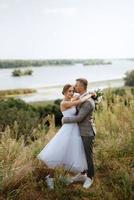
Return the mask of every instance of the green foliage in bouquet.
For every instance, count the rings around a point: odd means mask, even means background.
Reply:
[[[96,94],[95,98],[94,96],[93,99],[95,100],[95,104],[96,104],[100,103],[102,99],[104,94],[101,89],[97,88],[99,89],[97,89],[94,91]]]

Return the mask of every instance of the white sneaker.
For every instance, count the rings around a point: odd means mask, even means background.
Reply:
[[[72,179],[73,182],[77,182],[81,181],[84,182],[86,180],[87,176],[85,175],[83,175],[80,173],[78,174],[74,177]]]
[[[87,177],[83,185],[83,189],[84,188],[88,189],[92,184],[93,183],[93,179],[92,179],[88,177]]]
[[[47,184],[48,188],[52,190],[53,188],[54,190],[54,179],[49,177],[51,176],[49,175],[45,177]]]

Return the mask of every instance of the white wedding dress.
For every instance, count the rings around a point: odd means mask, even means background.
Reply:
[[[77,123],[70,123],[66,124],[63,124],[62,126],[56,134],[38,155],[38,159],[42,160],[49,168],[63,167],[68,170],[74,172],[81,172],[87,169],[87,163],[85,155],[85,153],[82,141],[80,134],[79,128]],[[76,113],[76,107],[72,107],[62,112],[63,116],[67,117],[74,116]]]

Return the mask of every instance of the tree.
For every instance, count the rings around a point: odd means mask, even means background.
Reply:
[[[134,70],[133,70],[129,72],[126,72],[126,77],[124,78],[125,84],[125,86],[134,86]]]

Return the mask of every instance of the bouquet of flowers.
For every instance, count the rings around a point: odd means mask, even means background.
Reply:
[[[100,103],[102,99],[104,94],[103,94],[102,90],[98,88],[98,89],[94,91],[95,95],[91,98],[93,98],[95,102],[95,104],[99,104]]]

